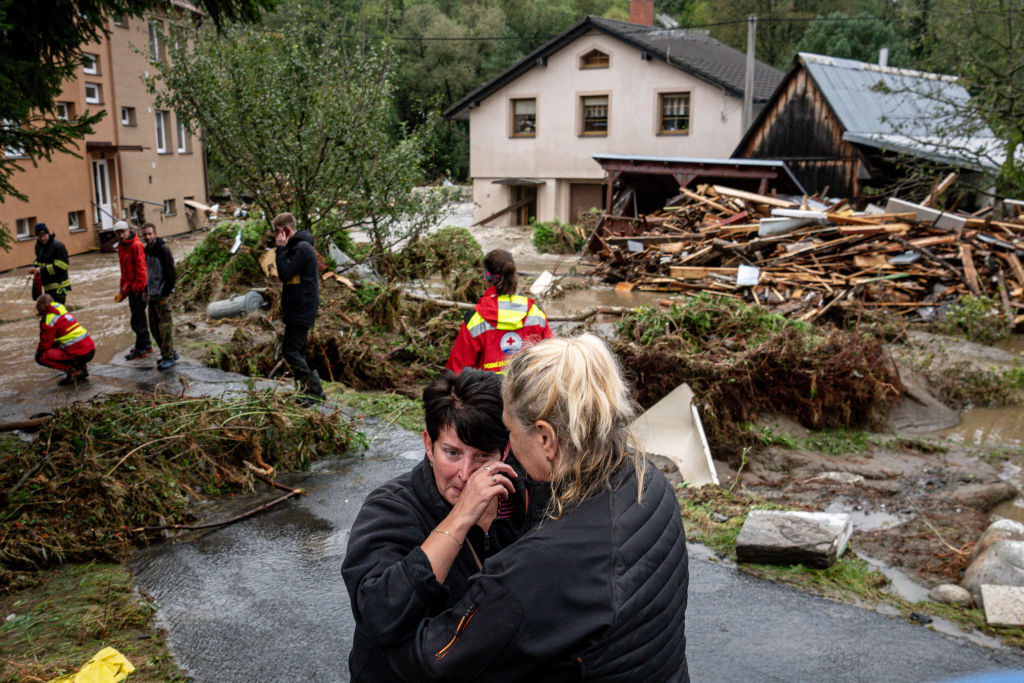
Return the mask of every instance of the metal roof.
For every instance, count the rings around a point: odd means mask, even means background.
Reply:
[[[844,131],[843,138],[854,143],[949,163],[993,167],[984,158],[992,152],[995,136],[983,125],[971,121],[968,117],[970,95],[955,76],[929,73],[801,52],[798,57],[839,119]]]

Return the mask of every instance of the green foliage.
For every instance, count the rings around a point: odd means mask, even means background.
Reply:
[[[134,676],[139,680],[166,681],[185,680],[184,675],[173,663],[165,643],[165,635],[158,631],[152,619],[157,609],[136,591],[131,571],[122,564],[91,563],[70,566],[32,576],[36,584],[0,596],[0,610],[8,617],[0,627],[0,648],[5,653],[0,675],[4,680],[21,681],[51,680],[57,676],[75,671],[103,647],[111,646],[126,656],[137,667]]]
[[[567,254],[578,253],[586,242],[586,236],[578,226],[570,226],[556,219],[548,222],[533,222],[532,244],[542,253]]]
[[[473,299],[481,294],[480,287],[483,252],[478,243],[469,230],[463,227],[447,226],[425,236],[412,240],[399,252],[390,254],[378,260],[381,271],[394,278],[408,280],[440,276],[445,283],[448,297],[462,300]]]
[[[989,345],[1008,337],[1011,331],[1010,324],[999,315],[999,307],[994,299],[982,296],[966,295],[946,313],[936,326],[938,330],[944,333],[963,337],[971,341]]]
[[[142,16],[157,8],[165,9],[161,0],[84,0],[50,3],[41,8],[38,3],[0,1],[0,28],[5,38],[0,44],[0,120],[10,124],[0,126],[0,145],[6,152],[0,156],[0,202],[9,197],[25,200],[25,196],[15,188],[13,175],[28,165],[51,159],[56,154],[79,154],[78,141],[94,131],[94,127],[105,115],[105,111],[84,111],[68,122],[57,117],[56,102],[68,80],[80,72],[84,56],[82,46],[99,40],[108,33],[109,18],[116,15]],[[274,6],[274,0],[198,0],[195,4],[219,26],[228,19],[257,20],[263,10]],[[0,231],[0,248],[7,248],[10,237],[5,228]],[[13,150],[20,150],[24,156],[7,155]]]
[[[815,19],[810,23],[796,47],[796,51],[820,54],[863,61],[871,63],[877,60],[880,48],[885,47],[890,49],[890,62],[894,64],[905,64],[909,58],[904,45],[899,41],[894,24],[863,12],[852,18],[843,13],[837,11]]]
[[[269,225],[262,219],[251,219],[240,223],[228,222],[219,224],[205,236],[185,258],[177,264],[176,303],[189,308],[208,302],[220,286],[230,283],[253,284],[265,279],[256,257],[269,239]],[[242,245],[235,255],[230,254],[238,229],[242,229]]]
[[[788,434],[778,431],[768,425],[763,425],[757,429],[754,424],[747,423],[741,426],[754,434],[758,443],[762,446],[768,446],[777,445],[787,449],[793,450],[797,449],[799,445],[797,439]]]
[[[869,432],[842,428],[813,431],[800,439],[779,431],[768,425],[757,426],[748,423],[741,426],[752,434],[760,446],[778,446],[792,450],[800,449],[819,452],[831,455],[842,455],[866,452],[879,443],[878,439]]]
[[[100,558],[123,559],[131,552],[132,542],[155,532],[144,527],[187,522],[192,517],[188,496],[198,488],[214,494],[253,489],[254,476],[247,461],[261,470],[301,470],[316,458],[337,455],[365,441],[342,416],[311,411],[290,402],[291,397],[270,391],[252,391],[214,398],[188,398],[156,395],[116,394],[59,408],[32,445],[0,440],[0,455],[6,467],[0,471],[0,485],[11,502],[0,511],[0,532],[6,541],[0,548],[0,564],[7,568],[41,567],[69,561]]]
[[[698,350],[730,337],[740,337],[749,345],[758,343],[768,336],[784,329],[791,329],[803,333],[810,333],[814,328],[806,322],[790,319],[762,307],[733,299],[702,292],[668,308],[654,307],[642,307],[624,316],[617,327],[622,338],[631,340],[643,345],[649,345],[661,339],[671,337],[691,349]]]
[[[414,432],[422,431],[424,423],[423,405],[421,400],[400,395],[396,393],[376,391],[363,392],[349,391],[335,384],[327,389],[332,399],[337,401],[350,411],[356,411],[362,416],[369,416]]]
[[[331,237],[347,230],[365,230],[370,236],[376,254],[434,225],[457,190],[445,188],[415,191],[424,161],[423,132],[398,126],[393,115],[395,84],[390,47],[351,46],[344,31],[335,27],[335,9],[290,5],[277,18],[280,30],[268,31],[246,26],[229,26],[222,41],[193,28],[177,27],[170,40],[172,58],[157,65],[160,74],[150,85],[161,105],[175,110],[179,117],[202,129],[206,145],[227,163],[224,170],[233,190],[249,192],[268,218],[287,210],[295,215],[300,227]]]
[[[813,450],[830,455],[843,455],[868,452],[874,446],[878,444],[878,439],[869,433],[862,430],[851,430],[843,428],[818,431],[809,433],[806,437],[800,440],[801,446],[809,450]]]

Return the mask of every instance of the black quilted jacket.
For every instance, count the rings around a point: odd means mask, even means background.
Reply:
[[[612,488],[592,497],[557,520],[547,520],[508,548],[485,561],[484,570],[471,581],[468,592],[454,607],[420,624],[413,639],[393,652],[393,662],[407,680],[454,681],[688,681],[684,633],[688,578],[688,559],[678,503],[671,487],[659,470],[648,464],[643,502],[637,503],[635,474],[628,465],[619,472]]]

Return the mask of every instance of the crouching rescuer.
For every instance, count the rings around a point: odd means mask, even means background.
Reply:
[[[51,295],[45,294],[38,298],[36,305],[37,312],[40,317],[40,338],[35,357],[38,364],[64,371],[67,375],[57,383],[64,386],[88,380],[87,363],[92,360],[95,354],[95,345],[87,331],[61,303],[55,301]]]
[[[291,213],[282,213],[274,218],[272,223],[275,233],[277,273],[282,283],[281,316],[285,326],[282,347],[282,353],[294,376],[299,389],[304,393],[307,400],[322,400],[326,398],[317,372],[309,367],[306,360],[306,349],[309,333],[316,320],[319,304],[319,270],[313,235],[307,230],[297,231],[295,219]]]

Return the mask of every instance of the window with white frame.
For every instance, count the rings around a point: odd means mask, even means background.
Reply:
[[[33,224],[36,222],[34,217],[27,218],[21,218],[16,220],[16,235],[18,239],[23,239],[31,237]]]
[[[85,229],[84,222],[84,211],[72,211],[68,213],[68,223],[70,232],[80,231]]]
[[[7,144],[4,149],[4,154],[6,158],[18,158],[25,157],[24,149],[18,146],[11,144]],[[15,129],[18,127],[6,119],[0,123],[4,129],[11,130]]]
[[[83,58],[83,73],[91,75],[95,75],[99,73],[98,68],[98,58],[96,54],[84,53]]]
[[[191,137],[184,121],[179,119],[177,122],[177,149],[178,153],[182,154],[191,152]]]
[[[162,31],[162,22],[155,20],[150,20],[148,24],[150,55],[152,61],[160,61],[162,58],[162,47],[160,39],[160,34]]]
[[[155,110],[156,142],[156,151],[159,153],[167,153],[167,112],[163,110]]]
[[[176,207],[176,199],[164,199],[164,216],[173,216],[177,214]]]
[[[90,104],[99,104],[102,102],[101,89],[101,85],[94,83],[85,83],[85,101]]]
[[[137,125],[136,110],[134,107],[121,107],[121,122],[123,126],[131,126],[133,127]]]
[[[56,102],[56,115],[58,119],[66,122],[70,120],[71,116],[71,103],[67,102]]]
[[[128,20],[127,15],[123,14],[119,15],[114,15],[113,20],[114,25],[123,28],[128,28]]]

